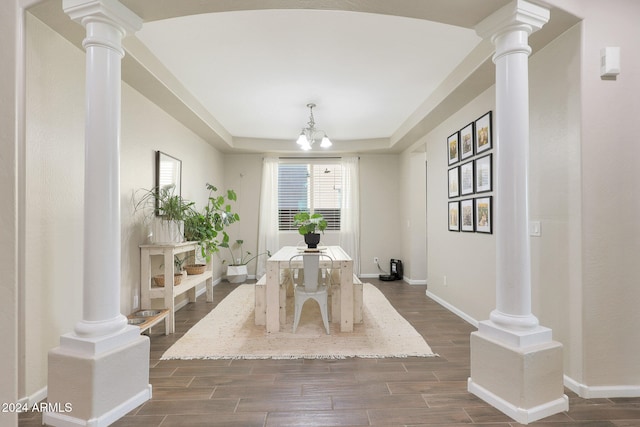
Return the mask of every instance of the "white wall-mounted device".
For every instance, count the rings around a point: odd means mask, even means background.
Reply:
[[[600,56],[600,67],[601,77],[609,78],[617,76],[620,72],[620,47],[606,47],[601,49]]]

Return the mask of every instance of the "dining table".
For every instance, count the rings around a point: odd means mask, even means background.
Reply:
[[[292,268],[297,269],[303,268],[302,257],[293,257],[303,254],[321,254],[326,255],[332,259],[330,260],[325,257],[320,257],[318,266],[322,269],[328,269],[332,268],[340,273],[335,275],[335,270],[331,272],[332,277],[339,278],[340,293],[339,314],[340,332],[352,332],[354,323],[354,290],[353,259],[339,246],[319,246],[315,249],[298,246],[285,246],[276,252],[267,260],[266,273],[266,290],[265,294],[266,315],[265,324],[267,332],[278,332],[280,328],[280,298],[281,270]]]

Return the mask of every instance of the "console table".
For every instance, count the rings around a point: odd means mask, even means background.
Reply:
[[[196,287],[203,282],[206,286],[206,297],[208,302],[213,302],[213,274],[212,261],[208,262],[204,273],[196,275],[189,275],[183,278],[179,285],[172,286],[174,279],[174,256],[183,253],[195,260],[195,255],[200,249],[197,242],[182,242],[184,243],[166,244],[140,245],[141,252],[140,265],[141,303],[141,309],[151,309],[151,299],[163,299],[163,307],[169,310],[166,334],[175,332],[175,297],[186,292],[191,303],[196,301]],[[163,263],[164,286],[155,286],[151,269],[151,260],[153,256],[162,257]]]

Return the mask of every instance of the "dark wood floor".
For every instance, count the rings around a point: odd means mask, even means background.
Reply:
[[[153,386],[153,398],[114,424],[118,427],[231,426],[243,427],[324,426],[467,426],[504,427],[520,425],[466,391],[469,368],[469,334],[476,329],[425,296],[425,286],[410,286],[402,282],[383,282],[371,279],[371,283],[380,288],[394,306],[417,330],[440,357],[432,358],[348,359],[340,360],[222,360],[160,361],[163,352],[204,316],[236,286],[223,282],[214,288],[214,303],[206,303],[203,296],[195,303],[187,305],[176,314],[176,333],[167,337],[162,334],[162,327],[155,327],[151,334],[150,381]],[[550,427],[586,426],[590,427],[623,426],[640,426],[640,398],[584,400],[567,390],[570,401],[570,412],[555,415],[528,425]],[[20,426],[28,427],[40,425],[40,415],[27,413],[20,416]]]

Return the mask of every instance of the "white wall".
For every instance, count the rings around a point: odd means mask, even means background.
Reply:
[[[379,273],[378,268],[373,262],[373,257],[379,257],[381,268],[388,272],[390,258],[402,258],[401,245],[401,236],[404,219],[404,214],[401,207],[400,164],[399,155],[387,155],[361,154],[360,159],[360,186],[361,234],[360,241],[361,263],[361,274],[365,277],[376,277]]]
[[[420,145],[418,151],[408,150],[400,156],[399,186],[401,199],[402,216],[399,220],[399,228],[402,248],[400,258],[403,262],[405,281],[411,284],[427,284],[427,216],[426,212],[427,198],[426,167],[426,156],[424,145]]]
[[[565,374],[573,378],[580,378],[582,347],[582,290],[581,259],[582,231],[580,118],[580,41],[581,25],[577,25],[530,58],[530,193],[529,204],[530,220],[541,222],[541,237],[531,237],[532,281],[532,309],[542,325],[552,327],[555,340],[563,343]]]
[[[17,402],[19,390],[19,381],[18,376],[22,366],[19,356],[19,341],[23,339],[19,334],[19,292],[18,219],[19,210],[18,165],[20,142],[18,113],[19,97],[17,76],[21,69],[17,46],[19,42],[21,29],[15,19],[18,14],[18,1],[14,0],[0,2],[0,70],[0,149],[0,198],[3,202],[0,206],[0,280],[0,330],[3,344],[0,349],[0,402]],[[0,413],[0,425],[16,425],[18,417],[16,413]]]
[[[75,323],[81,320],[83,244],[82,236],[84,172],[84,53],[30,15],[28,21],[27,119],[26,264],[25,284],[26,306],[25,393],[32,396],[46,385],[47,351],[56,346],[60,335],[72,331]],[[224,161],[220,153],[124,83],[122,90],[121,177],[122,265],[121,312],[127,314],[133,310],[133,296],[139,293],[139,245],[145,242],[146,234],[141,222],[141,213],[134,214],[132,196],[136,189],[154,187],[155,172],[155,151],[160,150],[183,160],[182,195],[203,207],[208,195],[205,183],[212,183],[224,192]],[[221,276],[221,265],[215,262],[214,279]]]
[[[491,310],[495,308],[495,239],[493,234],[489,234],[448,231],[448,200],[461,200],[469,197],[449,199],[447,190],[448,182],[447,138],[452,134],[488,112],[495,109],[495,90],[493,86],[450,117],[423,138],[419,143],[426,144],[427,172],[427,245],[428,291],[468,316],[478,320],[487,319]],[[483,154],[495,151],[496,138],[494,134],[494,149]],[[482,193],[483,196],[496,193]]]
[[[84,124],[84,54],[39,21],[27,15],[27,78],[26,165],[26,257],[25,261],[26,341],[26,362],[25,381],[27,394],[32,394],[46,385],[47,363],[47,350],[58,345],[60,335],[70,331],[82,315],[83,234]]]
[[[635,136],[640,109],[640,57],[636,54],[640,49],[639,2],[632,0],[617,0],[604,4],[596,0],[568,1],[553,1],[584,19],[582,28],[581,97],[582,120],[581,124],[582,222],[582,285],[584,345],[582,375],[575,379],[590,388],[590,392],[607,394],[607,389],[613,386],[628,386],[640,396],[640,372],[637,361],[640,345],[638,334],[640,327],[640,270],[637,266],[640,249],[640,222],[636,219],[640,208],[640,185],[637,162],[640,157],[640,147]],[[621,47],[621,72],[616,80],[604,80],[599,77],[600,49],[609,46]]]

